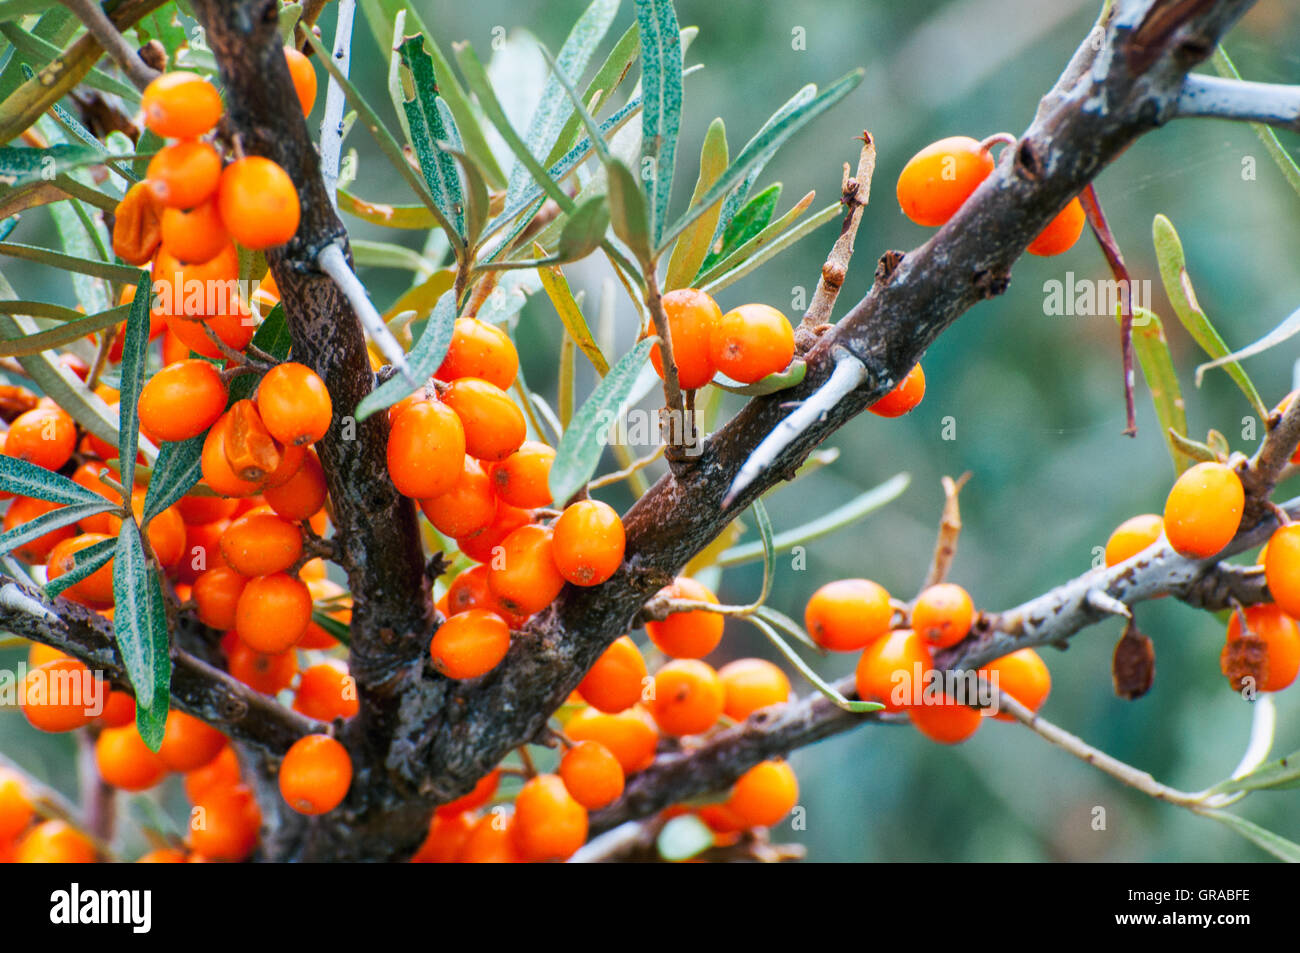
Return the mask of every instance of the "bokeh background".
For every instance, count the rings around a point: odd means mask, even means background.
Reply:
[[[835,435],[836,463],[767,498],[777,531],[793,528],[902,471],[911,475],[910,488],[892,505],[809,547],[806,569],[782,559],[770,604],[796,617],[819,584],[846,576],[868,576],[908,599],[928,567],[942,501],[941,476],[972,472],[962,496],[964,528],[952,577],[990,611],[1014,606],[1088,569],[1112,528],[1130,514],[1159,511],[1174,473],[1139,374],[1139,434],[1125,438],[1119,339],[1113,316],[1054,316],[1044,313],[1045,281],[1109,277],[1095,242],[1087,236],[1065,256],[1020,261],[1007,294],[970,310],[926,354],[927,398],[909,417],[890,421],[865,414]],[[856,162],[858,134],[869,128],[880,152],[875,181],[836,318],[868,288],[880,252],[917,246],[929,235],[899,212],[893,185],[906,159],[937,137],[1020,131],[1097,15],[1097,0],[790,0],[785,2],[677,0],[680,22],[700,27],[687,59],[706,67],[688,78],[674,207],[684,208],[695,178],[702,135],[714,116],[724,117],[733,155],[773,111],[807,81],[825,85],[858,65],[867,69],[864,84],[780,151],[759,183],[784,182],[782,211],[812,188],[819,208],[837,195],[843,161]],[[991,723],[961,747],[939,747],[906,728],[867,727],[794,753],[807,829],[774,831],[776,840],[806,844],[810,859],[822,861],[1199,861],[1267,859],[1264,853],[1214,823],[1127,790],[1016,725]],[[1243,453],[1255,447],[1242,433],[1251,408],[1220,371],[1195,389],[1191,370],[1204,358],[1173,316],[1158,279],[1151,243],[1151,218],[1164,212],[1180,231],[1199,300],[1232,348],[1254,341],[1300,305],[1300,205],[1249,126],[1187,120],[1143,138],[1097,180],[1099,194],[1135,277],[1152,280],[1151,306],[1165,320],[1194,438],[1216,427]],[[1195,791],[1229,774],[1245,748],[1252,714],[1217,671],[1224,627],[1215,617],[1163,599],[1137,607],[1137,622],[1156,642],[1158,677],[1146,698],[1125,703],[1110,688],[1110,655],[1120,624],[1099,624],[1073,638],[1069,651],[1042,650],[1055,682],[1043,715],[1172,786]],[[415,0],[444,50],[465,38],[486,58],[496,35],[508,38],[493,71],[545,71],[527,33],[558,49],[584,0],[481,0],[466,5]],[[1225,44],[1246,78],[1300,83],[1300,12],[1283,0],[1263,0]],[[797,317],[797,288],[809,295],[837,228],[830,224],[719,296],[723,308],[763,300]],[[526,304],[516,329],[526,378],[535,391],[554,399],[561,325],[544,294]],[[74,790],[71,739],[38,737],[17,714],[0,715],[0,749],[65,790]],[[347,139],[361,162],[356,192],[375,201],[411,201],[360,129]],[[358,18],[352,76],[371,101],[386,110],[386,60],[365,22]],[[1296,794],[1257,793],[1237,810],[1285,836],[1300,840]],[[1288,343],[1246,364],[1270,405],[1291,389],[1296,350]],[[1278,695],[1277,756],[1300,748],[1300,687]],[[768,652],[759,633],[731,622],[712,663]],[[410,272],[376,266],[361,273],[382,308],[410,285]],[[759,590],[761,568],[756,563],[727,571],[720,584],[723,601],[744,602]],[[593,309],[608,272],[595,260],[566,270]],[[419,237],[349,222],[355,237],[420,244]],[[625,348],[636,332],[635,311],[618,302],[618,343]],[[855,657],[820,659],[823,675],[850,673]],[[627,2],[600,55],[633,19]],[[528,103],[506,99],[519,128],[526,126]],[[956,439],[941,439],[945,418],[953,418]],[[1105,808],[1106,828],[1093,829],[1096,807]],[[325,37],[333,34],[332,8],[321,21]],[[171,788],[160,802],[179,808]]]

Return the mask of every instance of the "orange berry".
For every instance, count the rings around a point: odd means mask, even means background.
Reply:
[[[164,147],[148,162],[147,179],[156,200],[165,208],[190,209],[204,202],[214,194],[222,173],[221,159],[215,148],[209,143],[197,141],[182,141]],[[170,253],[186,261],[207,261],[213,256],[190,258],[183,257],[177,249],[169,249]]]
[[[487,381],[476,378],[459,378],[450,382],[442,398],[461,420],[465,434],[466,452],[477,459],[489,461],[502,461],[520,448],[526,436],[526,424],[523,414],[503,390]]]
[[[457,861],[478,819],[476,815],[467,810],[449,815],[443,815],[435,812],[431,819],[428,833],[425,840],[411,858],[411,863],[453,863]]]
[[[870,412],[882,417],[893,418],[905,415],[915,408],[922,401],[925,391],[925,376],[919,362],[893,389],[868,408]]]
[[[274,695],[286,688],[291,684],[298,671],[297,655],[292,649],[276,654],[268,654],[257,651],[238,638],[228,654],[227,663],[230,675],[262,694]]]
[[[1032,649],[1026,648],[1011,653],[979,668],[979,672],[993,683],[1002,692],[1008,695],[1032,711],[1038,711],[1050,692],[1051,682],[1050,672],[1038,653]],[[1016,721],[1011,715],[999,711],[994,717],[1003,721]]]
[[[83,579],[64,590],[63,597],[92,606],[106,606],[114,603],[113,576],[114,561],[110,559],[107,563]],[[60,542],[53,547],[48,557],[47,578],[51,582],[70,571],[74,566],[76,554],[95,544],[111,538],[108,534],[87,533]]]
[[[283,456],[279,445],[266,428],[252,400],[242,399],[233,403],[225,415],[228,419],[224,435],[223,446],[226,460],[234,474],[242,480],[253,482],[263,482],[283,465]]]
[[[582,500],[569,505],[554,523],[552,548],[556,566],[567,581],[580,586],[593,586],[604,582],[610,578],[622,563],[625,545],[625,535],[623,525],[616,511],[606,503],[594,500]]]
[[[260,810],[249,788],[241,784],[226,786],[212,786],[195,802],[189,825],[189,845],[198,854],[212,860],[235,862],[244,861],[256,846],[261,820]]]
[[[112,236],[113,252],[129,264],[139,266],[146,264],[154,256],[161,239],[161,222],[163,210],[155,198],[149,183],[145,180],[131,186],[115,209]]]
[[[582,710],[571,717],[564,727],[566,736],[574,742],[595,741],[607,748],[619,762],[625,774],[630,775],[646,769],[654,762],[659,735],[657,723],[643,708],[633,707],[619,713],[603,713],[593,708]]]
[[[871,580],[854,578],[832,581],[819,588],[809,600],[805,610],[805,626],[810,636],[822,647],[834,651],[855,651],[888,633],[893,616],[889,593],[881,586]]]
[[[950,219],[995,167],[992,157],[976,140],[962,135],[939,140],[922,149],[907,162],[897,182],[897,197],[904,214],[915,223],[925,226],[941,226]]]
[[[16,846],[13,860],[17,863],[93,863],[96,859],[96,852],[92,843],[83,835],[62,820],[49,820],[38,825],[25,835]]]
[[[1113,531],[1106,544],[1104,554],[1105,565],[1109,567],[1125,561],[1155,543],[1163,531],[1163,520],[1158,514],[1140,514],[1124,521]]]
[[[139,734],[135,724],[118,728],[106,729],[100,732],[95,744],[96,765],[101,778],[106,784],[128,791],[142,791],[155,786],[164,778],[167,772],[167,766],[160,755],[149,749]]]
[[[265,249],[285,243],[296,234],[300,218],[300,203],[294,183],[285,170],[272,160],[258,156],[245,156],[227,165],[221,174],[217,197],[220,214],[227,231],[238,243],[251,250]]]
[[[588,827],[588,811],[570,795],[562,779],[554,774],[540,774],[528,780],[518,793],[515,803],[514,839],[524,860],[531,862],[566,860],[586,841]]]
[[[142,94],[141,105],[147,127],[159,136],[174,138],[195,138],[208,132],[220,120],[223,111],[220,95],[215,88],[199,75],[183,71],[172,71],[164,74],[151,81]]]
[[[1281,691],[1294,682],[1300,670],[1300,630],[1294,620],[1275,604],[1267,603],[1245,608],[1246,623],[1249,629],[1262,643],[1264,650],[1263,664],[1255,690],[1267,692]],[[1226,644],[1221,660],[1221,667],[1234,683],[1234,689],[1241,690],[1240,678],[1234,679],[1229,669],[1229,646],[1243,637],[1238,613],[1234,612],[1228,623]]]
[[[470,792],[440,806],[436,809],[435,814],[447,817],[454,816],[475,810],[490,801],[497,790],[500,781],[501,773],[499,769],[490,772],[478,780]]]
[[[910,706],[906,709],[909,719],[918,730],[932,740],[942,744],[955,744],[966,740],[977,731],[983,720],[979,711],[956,701],[945,695],[941,701]]]
[[[1075,198],[1049,223],[1027,248],[1028,253],[1038,256],[1053,256],[1067,251],[1075,244],[1082,233],[1086,220],[1086,214],[1079,200]]]
[[[282,483],[275,484],[275,474],[268,478],[264,497],[273,510],[284,519],[297,522],[309,519],[323,509],[328,499],[328,489],[323,469],[314,450],[297,448],[304,451],[301,462],[294,473]]]
[[[1290,616],[1300,616],[1300,524],[1289,524],[1274,531],[1260,560],[1265,567],[1265,575],[1269,590],[1276,604]]]
[[[787,762],[777,759],[759,763],[744,773],[735,783],[725,803],[727,809],[743,827],[767,827],[779,823],[796,805],[798,797],[798,780]]]
[[[917,678],[932,668],[931,653],[919,635],[910,630],[896,630],[867,646],[860,659],[855,671],[857,695],[861,700],[881,702],[887,711],[896,712],[906,707],[920,686],[915,683]]]
[[[257,510],[245,514],[231,522],[221,537],[220,548],[223,559],[229,566],[245,576],[260,576],[283,572],[299,560],[302,554],[302,532],[297,525],[272,512]]]
[[[207,262],[219,255],[230,243],[230,239],[222,223],[215,198],[209,197],[191,208],[165,208],[162,213],[160,226],[161,242],[170,254],[184,262]]]
[[[755,711],[787,702],[792,691],[789,680],[780,668],[768,661],[757,658],[743,658],[732,661],[717,671],[724,693],[724,714],[735,721],[744,721]]]
[[[159,439],[167,441],[184,441],[203,433],[221,416],[226,407],[228,391],[217,368],[207,361],[194,359],[183,361],[163,368],[144,385],[139,398],[140,425]]]
[[[662,733],[674,736],[699,734],[711,728],[722,713],[724,706],[724,691],[721,681],[712,667],[697,659],[676,659],[663,666],[655,675],[655,696],[651,704],[651,712]]]
[[[684,389],[698,389],[711,381],[717,369],[712,356],[712,337],[723,318],[721,310],[712,297],[705,292],[693,289],[683,288],[671,291],[663,295],[662,302],[671,337],[674,360],[677,366],[679,384]],[[657,342],[651,351],[651,360],[657,374],[663,379],[661,347]]]
[[[81,660],[65,658],[47,662],[28,671],[20,687],[18,699],[22,712],[32,726],[45,732],[65,732],[86,726],[102,712],[108,689]]]
[[[76,529],[70,525],[51,530],[15,548],[14,553],[18,558],[32,565],[45,563],[49,555],[59,542],[72,538],[77,535]],[[30,497],[17,497],[10,503],[3,520],[2,527],[5,532],[12,530],[62,506],[63,505]]]
[[[99,726],[105,728],[116,728],[133,723],[136,715],[135,702],[133,696],[123,691],[111,690],[106,699],[103,712],[95,721]]]
[[[257,327],[243,302],[236,302],[226,313],[207,317],[201,321],[182,317],[168,318],[168,328],[172,336],[186,348],[201,356],[216,360],[224,360],[225,356],[221,350],[208,336],[208,329],[217,336],[223,344],[240,353],[250,342]]]
[[[158,251],[152,271],[153,276],[152,293],[155,299],[151,314],[164,318],[188,318],[194,320],[208,320],[235,308],[234,285],[227,283],[237,281],[239,270],[239,256],[234,244],[228,242],[217,255],[201,262],[187,262],[177,257],[165,245]]]
[[[19,415],[10,425],[3,448],[4,455],[26,461],[49,470],[59,470],[67,463],[76,448],[76,426],[71,417],[59,407],[40,406]]]
[[[233,746],[226,745],[214,759],[202,767],[186,772],[183,781],[185,792],[191,803],[199,803],[209,792],[236,787],[240,781],[240,771],[238,757]]]
[[[306,444],[318,441],[328,432],[332,415],[332,400],[324,382],[313,370],[299,363],[289,362],[277,365],[265,374],[258,386],[256,401],[259,412],[267,428],[277,441],[287,444]]]
[[[355,716],[359,710],[359,702],[355,680],[350,677],[344,664],[335,660],[311,666],[302,672],[293,705],[295,710],[317,720],[328,722],[338,718],[349,718]]]
[[[26,829],[35,813],[32,801],[21,776],[7,769],[0,769],[0,843],[10,842]]]
[[[640,700],[645,687],[647,670],[643,657],[631,638],[623,635],[617,639],[605,650],[588,671],[577,689],[584,701],[601,712],[616,713],[629,708]]]
[[[704,609],[670,613],[665,619],[646,621],[645,628],[650,640],[664,653],[673,658],[701,658],[713,651],[721,640],[724,627],[724,616]],[[704,585],[687,577],[678,577],[674,582],[659,592],[658,596],[718,604],[716,596]]]
[[[555,450],[541,442],[525,441],[518,450],[491,468],[491,481],[496,494],[502,501],[517,507],[534,508],[549,506],[553,499],[548,484],[550,468],[555,457]]]
[[[455,321],[453,336],[447,354],[435,375],[437,379],[447,382],[463,378],[480,378],[505,391],[513,384],[517,375],[519,362],[517,351],[509,336],[499,328],[474,318],[461,318]]]
[[[475,565],[460,573],[453,581],[446,594],[445,615],[453,615],[474,608],[485,609],[496,613],[513,628],[518,628],[528,617],[508,612],[489,588],[487,579],[488,569],[487,565]]]
[[[175,504],[186,525],[208,524],[229,519],[234,513],[239,504],[237,500],[211,496],[185,495]]]
[[[214,629],[225,630],[234,628],[237,603],[246,583],[246,578],[230,567],[219,564],[200,574],[193,584],[192,597],[196,605],[199,621]]]
[[[263,483],[264,493],[262,498],[266,499],[265,491],[270,490],[283,486],[295,478],[303,467],[310,448],[304,445],[284,444],[276,442],[275,447],[279,451],[280,459],[279,465],[265,476]],[[323,471],[320,478],[323,480]]]
[[[438,629],[433,638],[430,648],[433,664],[438,671],[451,679],[465,679],[479,677],[492,669],[505,657],[510,645],[510,630],[502,618],[495,613],[481,609],[471,609],[449,617]]]
[[[201,468],[205,482],[215,492],[222,496],[235,497],[248,497],[260,490],[260,482],[243,479],[234,472],[228,460],[226,451],[227,437],[234,421],[231,414],[225,413],[209,428],[201,453]]]
[[[392,422],[387,443],[387,465],[390,477],[400,494],[418,499],[435,497],[453,490],[463,470],[463,460],[466,448],[466,435],[459,416],[445,403],[430,400],[412,404],[401,412]]]
[[[551,528],[535,525],[527,525],[514,530],[502,541],[500,553],[494,555],[488,574],[488,587],[509,611],[529,616],[550,605],[559,594],[565,583],[553,556],[553,534]]]
[[[621,796],[625,781],[622,766],[607,748],[595,741],[583,741],[569,749],[563,756],[560,763],[559,774],[572,798],[589,810],[597,810],[611,804]]]
[[[164,737],[158,753],[168,770],[182,773],[196,770],[212,762],[227,747],[227,739],[222,733],[199,719],[178,710],[170,710],[167,717]]]
[[[317,93],[317,77],[310,60],[294,46],[284,47],[284,52],[295,92],[300,103],[304,117],[311,113]]]
[[[532,512],[505,503],[501,503],[492,522],[487,528],[469,536],[456,538],[457,545],[466,556],[481,563],[492,559],[494,552],[504,539],[515,530],[533,522]]]
[[[488,527],[496,515],[497,503],[488,474],[480,463],[472,457],[464,456],[461,476],[452,490],[438,496],[420,501],[422,511],[440,533],[455,538],[476,533]]]
[[[1220,552],[1234,537],[1240,524],[1244,503],[1244,491],[1238,474],[1226,465],[1213,462],[1201,462],[1186,470],[1176,481],[1166,501],[1163,518],[1166,536],[1171,546],[1182,555],[1191,558],[1206,558]]]
[[[337,740],[325,735],[308,735],[295,742],[285,754],[279,770],[279,785],[282,796],[291,808],[302,814],[315,815],[327,813],[339,805],[347,794],[352,778],[352,765],[347,750]]]
[[[499,807],[477,819],[456,860],[460,863],[520,863],[522,859],[514,835],[514,813],[505,807]]]
[[[919,595],[913,608],[911,622],[913,630],[933,648],[942,648],[957,644],[969,633],[974,617],[974,606],[968,593],[960,586],[950,583],[941,583],[929,587]]]
[[[779,311],[765,304],[747,304],[727,312],[718,321],[711,336],[711,359],[717,369],[734,380],[744,383],[753,383],[771,374],[783,371],[789,364],[794,354],[794,335],[789,320]]]
[[[300,641],[311,619],[312,597],[305,583],[287,574],[279,572],[250,579],[237,600],[235,629],[241,641],[257,651],[272,655],[290,649]]]

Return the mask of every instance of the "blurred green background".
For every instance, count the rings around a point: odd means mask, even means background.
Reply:
[[[1020,261],[1007,294],[970,310],[925,355],[927,398],[911,416],[891,421],[865,414],[836,434],[837,463],[768,498],[777,531],[797,526],[902,471],[912,483],[901,499],[847,530],[813,543],[803,572],[782,560],[770,604],[799,618],[809,594],[829,579],[864,575],[909,599],[927,570],[942,502],[941,475],[972,471],[961,501],[965,526],[953,574],[983,609],[1008,609],[1088,569],[1114,525],[1134,513],[1159,511],[1174,474],[1139,373],[1137,439],[1125,438],[1119,339],[1113,316],[1050,316],[1044,313],[1044,281],[1109,277],[1096,243],[1087,235],[1065,256]],[[781,150],[760,182],[783,181],[782,212],[807,190],[817,190],[816,208],[836,199],[843,162],[856,162],[858,134],[869,128],[880,152],[875,181],[836,318],[869,287],[876,259],[884,250],[913,248],[930,234],[902,217],[893,194],[897,174],[914,151],[942,136],[1020,132],[1098,13],[1094,0],[917,0],[908,4],[861,0],[792,0],[785,2],[677,0],[680,22],[701,28],[686,60],[706,67],[687,79],[674,208],[684,208],[696,175],[701,137],[714,116],[724,117],[733,155],[767,117],[806,81],[825,85],[858,65],[867,69],[860,88]],[[1212,822],[1134,793],[1017,726],[992,722],[961,747],[941,748],[906,728],[868,727],[795,753],[807,830],[777,829],[773,839],[806,844],[810,859],[828,861],[1197,861],[1266,859],[1266,854]],[[1186,120],[1145,137],[1099,178],[1098,192],[1135,278],[1152,280],[1150,304],[1166,323],[1194,438],[1216,427],[1243,453],[1254,450],[1242,427],[1252,410],[1222,372],[1211,372],[1197,391],[1191,371],[1204,357],[1176,321],[1158,280],[1151,244],[1151,218],[1164,212],[1180,231],[1199,300],[1232,348],[1254,341],[1300,305],[1300,205],[1249,126]],[[1157,675],[1152,692],[1135,703],[1116,699],[1110,684],[1110,654],[1121,627],[1109,622],[1079,633],[1068,652],[1042,649],[1055,681],[1043,715],[1170,785],[1193,791],[1227,776],[1245,748],[1252,714],[1218,672],[1223,626],[1211,616],[1167,600],[1138,606],[1137,623],[1156,641]],[[586,4],[581,0],[487,0],[455,5],[416,0],[444,51],[467,38],[486,59],[495,37],[507,36],[511,70],[545,69],[523,40],[529,30],[555,51]],[[1283,0],[1266,0],[1230,35],[1226,46],[1246,78],[1300,83],[1300,14]],[[765,268],[720,294],[722,308],[763,300],[797,318],[796,294],[810,295],[837,227],[830,223]],[[525,377],[538,393],[554,398],[561,326],[545,294],[526,305],[517,330]],[[69,791],[73,784],[68,738],[38,738],[17,715],[0,717],[0,748]],[[357,193],[375,201],[411,201],[363,131],[356,129],[346,143],[360,153]],[[359,18],[351,70],[360,87],[388,118],[385,57]],[[1295,792],[1256,794],[1237,811],[1285,836],[1300,840]],[[1246,363],[1267,404],[1291,389],[1296,352],[1289,343]],[[1278,695],[1277,756],[1300,747],[1300,688]],[[767,652],[758,632],[734,621],[711,663]],[[406,288],[409,273],[372,267],[361,273],[382,309]],[[761,568],[751,564],[725,573],[722,601],[746,602],[759,590]],[[608,269],[596,259],[565,270],[592,310]],[[353,236],[420,244],[410,233],[385,232],[350,220]],[[620,347],[636,334],[635,312],[624,298],[618,305]],[[845,655],[817,663],[828,677],[850,673],[856,657]],[[601,53],[632,20],[632,4],[626,3]],[[1106,830],[1092,827],[1096,807],[1105,808]],[[946,417],[955,425],[955,439],[941,439]],[[333,36],[332,4],[321,30]]]

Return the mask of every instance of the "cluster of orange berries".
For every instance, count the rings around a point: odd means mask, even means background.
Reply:
[[[828,583],[816,591],[805,608],[805,623],[808,633],[821,647],[833,651],[862,651],[855,673],[857,694],[861,700],[880,702],[890,712],[905,712],[918,730],[941,743],[958,743],[972,736],[982,723],[982,711],[944,693],[936,704],[922,694],[925,681],[936,677],[932,651],[956,645],[968,635],[975,620],[975,609],[969,594],[957,584],[939,583],[926,588],[917,598],[903,627],[895,627],[905,609],[896,606],[885,588],[868,579],[845,579]],[[1029,709],[1037,711],[1050,692],[1050,672],[1033,649],[1021,649],[978,668],[979,675]],[[1010,721],[1009,715],[998,713],[995,717]]]
[[[780,311],[765,304],[745,304],[724,314],[709,293],[694,289],[677,289],[663,295],[662,304],[667,319],[680,386],[688,390],[705,387],[719,371],[735,381],[749,384],[785,370],[794,356],[794,336],[790,322]],[[924,374],[918,364],[893,390],[869,409],[884,418],[902,416],[919,404],[925,392]],[[651,361],[661,380],[664,376],[660,344],[656,344],[651,351]]]
[[[211,134],[224,112],[220,94],[207,80],[191,72],[173,71],[156,78],[141,95],[145,126],[160,136],[173,140],[150,159],[145,180],[130,188],[115,212],[113,250],[126,262],[151,268],[155,291],[151,319],[151,338],[167,328],[186,349],[212,359],[222,356],[209,331],[236,352],[247,346],[255,327],[246,303],[230,290],[240,275],[237,245],[256,251],[287,242],[297,231],[301,212],[297,192],[288,174],[276,162],[260,156],[239,156],[226,163]],[[284,50],[305,115],[316,96],[316,77],[310,62],[295,48]],[[133,293],[126,288],[124,301]]]
[[[989,147],[1002,136],[982,143],[966,136],[956,136],[937,141],[924,148],[907,162],[897,182],[897,198],[905,215],[919,225],[932,227],[945,225],[995,168]],[[1087,217],[1078,198],[1074,198],[1044,229],[1027,248],[1029,253],[1040,256],[1053,256],[1069,250],[1081,235]]]
[[[1220,656],[1220,668],[1234,690],[1279,691],[1293,683],[1300,672],[1300,628],[1294,620],[1300,616],[1300,524],[1279,526],[1259,556],[1273,601],[1248,607],[1241,613],[1234,612],[1227,626],[1225,645]],[[1167,498],[1163,514],[1141,514],[1124,521],[1108,539],[1103,557],[1109,567],[1140,554],[1164,537],[1174,551],[1191,559],[1207,559],[1220,553],[1232,540],[1240,527],[1246,498],[1241,479],[1233,466],[1208,460],[1190,467],[1177,478]]]

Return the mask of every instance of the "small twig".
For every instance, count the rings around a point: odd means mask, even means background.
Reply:
[[[1125,436],[1136,436],[1137,430],[1134,393],[1135,383],[1134,353],[1132,336],[1133,318],[1131,291],[1131,278],[1119,247],[1099,202],[1093,185],[1089,183],[1080,193],[1079,199],[1084,209],[1090,226],[1119,285],[1122,312],[1121,325],[1121,343],[1126,414]]]
[[[843,219],[840,233],[822,267],[818,284],[809,307],[802,319],[799,330],[815,333],[816,328],[830,322],[835,302],[846,277],[853,252],[855,239],[868,200],[876,161],[876,149],[870,133],[864,129],[861,138],[863,143],[855,176],[850,179],[848,162],[843,168],[841,199],[847,210]]]
[[[77,764],[82,816],[88,832],[101,841],[108,843],[113,840],[116,817],[116,802],[115,789],[105,783],[100,776],[95,755],[95,734],[89,729],[77,730],[78,759]]]
[[[1265,422],[1266,434],[1256,454],[1240,472],[1243,485],[1249,499],[1248,506],[1254,504],[1256,511],[1266,503],[1274,488],[1283,477],[1300,442],[1300,397],[1291,401],[1284,412],[1280,415],[1274,414]]]
[[[665,452],[665,444],[659,444],[653,452],[632,462],[623,469],[603,476],[588,482],[588,490],[599,489],[625,480],[651,464]]]
[[[229,361],[236,365],[242,364],[247,361],[247,356],[229,345],[221,338],[211,325],[205,322],[201,322],[205,335],[222,354]]]
[[[667,454],[670,464],[680,463],[682,456],[681,447],[673,441],[671,414],[675,414],[682,423],[679,434],[683,446],[692,446],[694,422],[686,418],[683,394],[680,385],[669,323],[663,305],[663,301],[654,267],[645,267],[645,303],[659,339],[658,345],[663,371],[663,386],[666,407],[659,417],[663,442],[671,447]],[[692,428],[692,436],[688,438],[686,432],[687,425]]]
[[[866,379],[866,366],[846,350],[838,348],[835,353],[835,367],[827,381],[768,434],[740,468],[730,487],[722,499],[721,508],[725,510],[780,457],[783,452],[809,427],[831,411],[843,397],[858,387]]]
[[[370,300],[365,288],[355,274],[338,244],[332,243],[323,247],[317,256],[317,262],[323,271],[331,277],[345,295],[363,326],[388,362],[402,374],[413,387],[420,386],[407,362],[405,353]]]
[[[100,7],[94,0],[60,0],[85,25],[88,31],[105,51],[110,55],[136,87],[142,90],[160,74],[145,63]]]
[[[1300,86],[1264,83],[1194,73],[1187,76],[1177,100],[1176,113],[1179,118],[1211,118],[1258,123],[1300,132]]]
[[[98,384],[103,371],[107,364],[112,347],[118,335],[126,332],[115,327],[104,334],[97,350],[95,361],[88,374],[86,380],[87,388],[93,391]]]
[[[527,778],[531,779],[538,774],[530,752],[525,745],[520,745],[516,750],[522,764],[522,768]]]
[[[337,184],[340,171],[344,125],[345,96],[341,87],[331,74],[328,82],[320,135],[321,173],[330,202],[337,210]],[[350,66],[350,51],[355,9],[355,0],[338,0],[333,56],[335,64],[342,75],[348,77]]]
[[[943,582],[946,578],[956,554],[958,541],[962,528],[962,524],[958,499],[959,492],[971,477],[971,472],[967,471],[954,481],[951,477],[945,475],[942,479],[942,484],[945,494],[945,501],[931,566],[922,586],[922,590]]]

